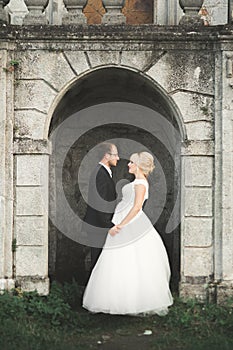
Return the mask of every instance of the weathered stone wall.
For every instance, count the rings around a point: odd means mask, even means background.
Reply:
[[[70,113],[64,97],[74,92],[74,104],[78,110],[95,101],[96,91],[92,89],[77,100],[77,91],[85,91],[85,84],[78,90],[73,89],[78,83],[89,79],[87,74],[107,67],[120,69],[142,76],[145,81],[145,87],[152,86],[155,92],[153,105],[153,93],[148,106],[156,111],[160,111],[155,101],[160,100],[165,109],[163,115],[169,120],[173,119],[178,126],[182,141],[181,154],[181,198],[180,203],[181,265],[180,272],[181,276],[180,293],[185,296],[206,299],[210,290],[212,298],[215,291],[220,299],[230,294],[233,279],[232,178],[233,163],[232,154],[233,149],[232,138],[232,27],[192,29],[173,27],[158,27],[152,26],[120,26],[58,27],[32,26],[28,27],[2,26],[0,34],[1,44],[1,68],[7,68],[12,58],[20,63],[14,71],[1,70],[1,101],[5,111],[2,115],[1,180],[1,216],[6,221],[1,225],[0,240],[1,278],[3,287],[7,286],[7,281],[14,280],[25,289],[37,288],[42,293],[48,292],[48,197],[52,196],[53,192],[48,196],[48,162],[50,147],[48,137],[51,123],[59,123],[64,117],[63,113]],[[12,230],[12,215],[13,193],[14,197],[14,230]],[[12,238],[16,239],[16,249],[11,249]],[[14,149],[12,138],[13,123],[14,125]],[[139,93],[137,103],[142,103]],[[12,150],[14,154],[14,169],[12,158]]]

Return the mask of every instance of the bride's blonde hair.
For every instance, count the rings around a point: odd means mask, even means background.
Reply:
[[[144,152],[135,153],[131,155],[130,160],[136,164],[142,171],[145,176],[147,176],[152,172],[155,167],[154,163],[154,159],[152,155],[148,152],[144,151]]]

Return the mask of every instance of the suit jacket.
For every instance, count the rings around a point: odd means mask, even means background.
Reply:
[[[102,165],[98,164],[98,165],[92,173],[90,177],[88,193],[88,202],[86,214],[84,220],[84,230],[88,233],[90,244],[97,247],[102,247],[104,243],[108,229],[113,226],[111,221],[116,204],[116,194],[115,185],[113,180],[106,169]],[[96,239],[99,242],[95,242]]]

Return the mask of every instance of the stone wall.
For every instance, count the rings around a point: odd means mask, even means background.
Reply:
[[[48,165],[51,152],[49,132],[72,114],[99,103],[110,102],[118,98],[117,81],[111,72],[116,69],[123,73],[127,82],[134,76],[135,96],[129,88],[126,99],[160,113],[179,132],[181,143],[181,154],[174,152],[174,159],[178,156],[182,171],[174,183],[174,192],[180,186],[179,214],[181,242],[176,252],[180,253],[180,294],[186,297],[196,297],[200,299],[213,298],[223,299],[232,293],[233,269],[232,188],[233,152],[232,135],[232,27],[208,27],[190,30],[183,27],[160,27],[149,25],[145,26],[116,26],[80,27],[66,26],[54,27],[32,26],[28,27],[2,26],[0,34],[1,98],[3,109],[1,124],[1,175],[0,179],[1,217],[0,237],[1,289],[16,284],[27,290],[37,289],[44,294],[48,292],[48,230],[49,202],[57,203],[53,188],[48,192],[49,173]],[[105,68],[109,70],[109,86],[116,89],[109,94],[109,89],[101,90],[107,76],[102,73]],[[65,140],[75,139],[76,133],[71,128]],[[13,70],[10,63],[13,59],[19,64]],[[159,124],[150,128],[152,133],[159,129]],[[167,217],[160,229],[166,230]],[[85,142],[78,149],[85,149]],[[101,118],[95,126],[101,126]],[[166,168],[165,160],[160,168]],[[90,89],[90,80],[95,88]],[[99,71],[99,76],[91,81]],[[151,116],[151,126],[155,122]]]

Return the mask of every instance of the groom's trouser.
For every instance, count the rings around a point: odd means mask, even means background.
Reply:
[[[102,248],[97,248],[91,247],[91,270],[93,269],[102,251]]]
[[[97,229],[93,232],[89,232],[89,245],[91,248],[91,270],[93,269],[101,253],[106,240],[108,230],[107,228],[105,229]]]

